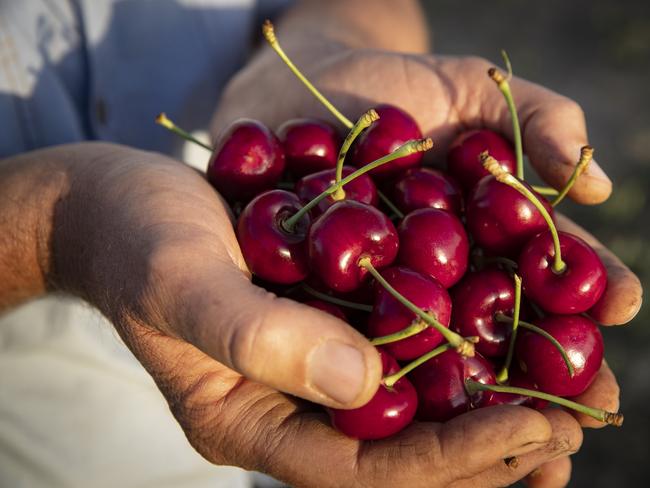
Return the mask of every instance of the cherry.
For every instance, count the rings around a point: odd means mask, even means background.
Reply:
[[[305,304],[323,311],[332,315],[346,322],[347,322],[347,316],[340,307],[332,303],[327,302],[322,300],[309,300],[304,302]]]
[[[437,281],[429,277],[403,267],[392,267],[384,270],[380,273],[389,284],[418,307],[434,316],[444,326],[448,327],[451,314],[451,300],[445,288]],[[370,337],[377,337],[386,336],[401,331],[420,319],[397,300],[384,288],[376,285],[374,306],[368,322],[368,333]],[[424,330],[414,335],[396,342],[392,342],[381,346],[393,357],[398,360],[412,360],[433,349],[444,340],[441,333],[435,329],[427,326]]]
[[[422,139],[422,134],[415,120],[404,111],[392,105],[383,104],[376,107],[375,109],[380,118],[371,125],[357,140],[352,157],[354,165],[360,167],[378,159],[385,155],[390,153],[409,140]],[[397,159],[390,164],[371,171],[372,176],[384,180],[394,176],[404,170],[419,165],[422,160],[422,153],[416,153]]]
[[[265,190],[273,188],[279,180],[285,167],[285,156],[280,142],[274,134],[262,123],[251,119],[240,119],[231,124],[220,137],[207,167],[207,178],[214,188],[230,202],[240,200],[247,200]]]
[[[395,204],[402,212],[407,213],[422,208],[432,207],[448,211],[460,216],[462,211],[463,203],[461,192],[456,182],[449,176],[439,171],[428,168],[411,168],[397,182],[392,194]]]
[[[447,289],[460,280],[468,267],[469,246],[468,237],[460,220],[452,214],[442,210],[431,208],[426,208],[413,211],[405,217],[399,226],[400,252],[398,258],[399,263],[436,279]]]
[[[543,336],[527,330],[521,330],[516,345],[516,354],[520,367],[528,379],[542,391],[559,396],[575,396],[585,391],[593,381],[601,365],[603,357],[603,341],[602,336],[596,324],[588,318],[580,315],[551,315],[536,321],[536,325],[554,337],[561,345],[574,369],[574,375],[570,375],[566,363],[556,347]]]
[[[460,183],[464,190],[469,191],[484,177],[490,173],[479,163],[479,156],[482,152],[486,151],[500,163],[504,169],[510,173],[514,173],[516,166],[516,156],[513,148],[509,141],[496,132],[486,129],[462,132],[451,144],[447,157],[448,172]]]
[[[515,293],[513,281],[509,274],[494,267],[490,267],[468,274],[450,291],[453,305],[452,312],[451,327],[463,336],[479,336],[479,341],[474,348],[484,356],[493,357],[503,356],[507,353],[511,329],[511,325],[496,320],[496,314],[501,313],[512,316],[515,302]]]
[[[465,380],[472,379],[481,383],[496,384],[495,375],[490,362],[478,354],[471,357],[466,357],[459,354],[454,350],[449,350],[434,357],[415,369],[410,376],[418,395],[418,408],[417,417],[422,420],[429,421],[444,422],[471,409],[489,405],[492,392],[478,392],[470,396],[465,388]]]
[[[491,254],[506,256],[516,255],[531,237],[547,229],[547,224],[544,218],[531,201],[517,190],[497,181],[494,176],[488,175],[478,182],[468,196],[466,213],[468,230],[474,238],[477,244]],[[535,194],[552,217],[553,213],[551,205],[543,198],[537,195],[528,184],[520,182],[528,189]]]
[[[524,406],[538,410],[542,410],[548,406],[549,402],[539,398],[518,394],[499,392],[494,392],[484,406],[500,405],[504,404]],[[511,386],[533,390],[538,390],[537,386],[516,366],[510,371],[508,384]]]
[[[299,282],[307,276],[308,270],[307,247],[305,241],[310,222],[309,216],[304,216],[290,233],[283,227],[282,222],[300,209],[302,205],[297,195],[283,190],[271,190],[259,195],[246,206],[239,218],[237,226],[237,236],[245,261],[252,272],[264,279],[275,283],[288,284]]]
[[[327,409],[333,426],[338,430],[348,436],[362,440],[378,440],[392,435],[402,430],[411,423],[417,409],[417,394],[414,387],[406,377],[402,377],[390,387],[381,384],[372,399],[365,405],[355,409],[347,410],[331,408]],[[390,375],[399,371],[399,366],[396,361],[385,352],[380,351],[384,375]]]
[[[305,204],[317,197],[336,182],[336,169],[327,169],[322,171],[305,176],[298,181],[295,188],[296,193]],[[358,201],[369,205],[376,206],[378,202],[378,197],[376,188],[372,180],[368,174],[363,174],[345,185],[345,198]],[[332,195],[320,201],[318,205],[312,209],[312,215],[315,217],[321,214],[337,201]],[[343,177],[347,176],[353,173],[357,169],[348,166],[344,166],[342,172]]]
[[[520,273],[522,277],[524,293],[547,312],[558,314],[570,314],[586,312],[600,299],[605,290],[607,282],[607,275],[605,267],[597,254],[588,244],[578,237],[564,232],[558,232],[561,254],[565,267],[562,271],[555,271],[553,264],[555,254],[553,238],[550,232],[546,231],[531,239],[522,251],[518,260]]]
[[[336,167],[338,151],[341,141],[338,132],[330,123],[316,119],[308,118],[288,120],[280,126],[277,133],[285,152],[287,168],[295,175],[301,176]]]
[[[368,271],[358,265],[360,258],[369,257],[373,265],[380,268],[390,265],[397,255],[399,244],[397,233],[394,226],[387,216],[374,207],[352,200],[344,200],[334,204],[314,222],[310,229],[308,238],[309,248],[309,260],[312,269],[325,285],[337,292],[349,292],[359,288]]]

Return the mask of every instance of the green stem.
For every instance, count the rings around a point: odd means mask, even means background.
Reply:
[[[374,266],[373,266],[369,257],[362,257],[357,264],[367,270],[384,289],[385,289],[400,303],[429,325],[434,328],[460,353],[465,356],[474,356],[474,343],[466,339],[442,325],[434,316],[424,311],[405,297],[389,284]]]
[[[557,206],[566,196],[575,183],[578,178],[585,170],[592,159],[593,155],[593,148],[590,146],[585,146],[581,148],[580,158],[570,178],[554,200],[550,203],[553,207]]]
[[[531,185],[532,189],[537,193],[544,196],[556,196],[560,193],[556,189],[549,187],[543,186]]]
[[[380,200],[400,219],[404,219],[404,214],[381,190],[377,190],[377,194]]]
[[[213,147],[195,138],[191,134],[177,126],[168,118],[165,113],[161,113],[156,117],[155,122],[160,125],[184,139],[188,141],[196,144],[202,147],[211,152],[215,151]]]
[[[526,396],[542,399],[587,415],[599,421],[619,427],[622,425],[624,418],[623,414],[612,412],[590,407],[570,400],[546,393],[534,390],[510,386],[498,385],[489,385],[466,379],[465,386],[468,394],[472,395],[479,391],[488,391]]]
[[[429,327],[428,324],[420,319],[415,319],[413,323],[406,328],[392,334],[387,335],[374,338],[370,341],[372,345],[378,346],[396,342],[416,335]]]
[[[265,38],[269,44],[295,75],[311,92],[346,128],[351,129],[354,124],[348,119],[329,102],[325,97],[299,70],[285,53],[279,43],[275,34],[273,24],[267,19],[263,25],[263,33]]]
[[[369,305],[357,303],[349,301],[332,296],[314,289],[307,284],[303,283],[302,288],[309,294],[317,298],[330,303],[348,308],[362,311],[367,312],[372,312],[373,307]]]
[[[409,373],[417,367],[436,356],[445,352],[453,347],[451,344],[445,344],[440,346],[409,363],[397,372],[391,375],[384,377],[383,381],[384,385],[390,388],[391,387],[404,376]]]
[[[521,277],[514,273],[514,280],[515,284],[514,291],[514,312],[512,320],[512,330],[509,345],[505,362],[501,370],[497,376],[497,380],[500,384],[508,381],[508,373],[513,357],[515,344],[519,323],[521,296],[521,288],[522,282]]]

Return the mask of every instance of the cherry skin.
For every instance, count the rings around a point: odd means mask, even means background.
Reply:
[[[231,124],[220,137],[208,165],[206,172],[208,180],[216,190],[230,202],[248,200],[263,191],[273,188],[279,180],[285,167],[285,158],[281,143],[273,133],[262,123],[251,119],[240,119]]]
[[[339,148],[341,143],[340,135],[335,128],[327,122],[321,120],[309,118],[288,120],[280,126],[277,133],[285,152],[287,168],[295,175],[299,177],[326,169],[336,167]]]
[[[317,309],[318,309],[336,317],[346,322],[348,321],[346,315],[341,308],[334,304],[320,300],[308,300],[303,303]]]
[[[574,369],[573,377],[569,376],[569,371],[560,353],[551,342],[539,334],[526,330],[521,330],[516,343],[516,354],[520,367],[528,379],[536,385],[540,391],[560,396],[575,396],[584,392],[593,381],[601,366],[604,348],[602,336],[596,324],[588,318],[580,315],[552,315],[538,320],[535,324],[553,336],[563,347]]]
[[[382,276],[399,292],[416,305],[425,311],[431,313],[444,327],[449,325],[452,307],[450,297],[446,290],[440,283],[433,279],[404,267],[390,267],[381,272]],[[377,283],[375,287],[375,299],[373,309],[368,322],[368,333],[370,337],[378,337],[387,335],[397,332],[406,328],[414,322],[419,320],[417,316],[400,303],[387,291]],[[401,361],[412,360],[432,350],[443,341],[443,337],[435,328],[428,327],[419,333],[408,338],[380,346],[394,358]]]
[[[362,440],[377,440],[396,434],[410,424],[417,410],[417,394],[414,387],[406,377],[402,377],[390,388],[381,384],[375,394],[367,404],[359,408],[347,410],[327,408],[333,427],[350,437]],[[385,376],[398,372],[400,368],[396,361],[385,352],[380,352]]]
[[[465,388],[465,380],[470,379],[485,384],[496,384],[495,374],[490,363],[478,353],[471,357],[465,357],[453,350],[448,350],[417,367],[411,374],[411,380],[418,394],[418,419],[426,421],[443,422],[475,408],[479,408],[489,404],[493,393],[488,391],[480,391],[471,396],[467,392]]]
[[[296,193],[304,203],[307,203],[319,195],[336,182],[336,169],[327,169],[322,171],[305,176],[298,181],[295,188]],[[377,188],[368,174],[364,174],[344,185],[345,199],[354,200],[370,205],[376,206],[378,202]],[[312,216],[316,217],[325,211],[336,202],[331,196],[322,200],[312,211]],[[344,178],[354,172],[357,169],[344,165],[342,173]]]
[[[394,203],[403,213],[408,213],[418,209],[430,207],[446,210],[460,217],[462,211],[463,201],[460,188],[452,178],[439,171],[428,168],[414,168],[409,170],[398,180],[392,193]]]
[[[593,306],[604,293],[607,283],[607,272],[597,253],[583,240],[569,233],[559,232],[561,256],[567,268],[559,274],[552,269],[554,249],[550,231],[546,231],[531,239],[521,253],[518,261],[524,294],[547,312],[557,314],[573,314],[585,312]]]
[[[486,357],[496,357],[503,356],[507,353],[512,326],[508,323],[498,322],[495,317],[499,312],[512,317],[514,310],[514,285],[513,280],[509,274],[495,267],[491,267],[467,274],[450,292],[453,303],[451,325],[452,329],[464,337],[479,336],[479,341],[475,346],[476,350]]]
[[[361,257],[369,257],[373,266],[379,269],[390,265],[397,255],[399,244],[397,233],[394,226],[387,216],[374,207],[352,200],[344,200],[336,203],[317,219],[311,227],[308,238],[310,268],[326,286],[337,292],[350,292],[360,287],[368,272],[358,264]]]
[[[470,191],[477,182],[490,173],[480,164],[479,156],[482,152],[486,151],[499,162],[504,169],[514,174],[516,170],[516,157],[513,146],[502,135],[487,129],[462,132],[451,144],[447,157],[448,171],[460,184],[465,191]]]
[[[250,270],[263,279],[274,283],[287,284],[297,283],[305,278],[308,272],[308,261],[306,239],[310,221],[308,215],[301,219],[292,233],[287,232],[282,226],[282,221],[298,211],[302,205],[297,195],[283,190],[271,190],[259,195],[245,207],[239,218],[237,226],[237,237],[244,258]]]
[[[494,392],[484,406],[502,405],[503,404],[524,406],[538,410],[542,410],[548,406],[549,402],[541,399],[523,395],[508,393]],[[509,386],[517,387],[539,391],[539,389],[516,365],[512,365],[509,372],[509,378],[508,382]]]
[[[491,175],[485,177],[478,182],[468,196],[466,213],[468,230],[478,245],[491,254],[505,256],[516,256],[524,245],[537,234],[548,229],[548,225],[537,208],[525,197],[516,190],[498,181]],[[539,199],[553,218],[553,209],[546,199],[539,195]],[[532,191],[530,185],[523,183],[527,188]]]
[[[400,252],[398,258],[399,263],[412,269],[436,279],[447,289],[460,280],[468,267],[469,245],[468,237],[460,220],[452,214],[442,210],[431,208],[426,208],[413,211],[405,217],[399,226]]]
[[[356,141],[352,155],[352,161],[355,166],[360,167],[372,162],[392,152],[400,146],[410,140],[419,139],[423,137],[420,129],[414,119],[404,111],[392,105],[383,104],[376,107],[375,109],[380,118],[373,123],[369,128],[364,131]],[[397,159],[375,169],[369,173],[374,177],[384,180],[394,176],[409,168],[417,166],[421,163],[423,154],[419,152]]]

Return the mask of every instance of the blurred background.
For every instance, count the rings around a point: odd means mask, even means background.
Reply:
[[[476,54],[500,63],[500,48],[508,51],[516,75],[546,86],[579,102],[586,113],[591,143],[596,149],[595,158],[613,180],[614,192],[606,204],[593,207],[582,207],[566,202],[561,209],[595,235],[637,273],[647,290],[650,286],[650,204],[647,193],[650,188],[650,1],[591,1],[587,0],[530,2],[503,0],[480,2],[464,0],[424,0],[423,4],[433,33],[432,48],[436,53],[454,55]],[[607,360],[618,377],[622,392],[620,409],[625,415],[625,424],[622,429],[609,428],[586,432],[583,447],[573,458],[574,469],[571,487],[644,486],[650,477],[650,329],[650,306],[646,305],[628,326],[604,330]]]

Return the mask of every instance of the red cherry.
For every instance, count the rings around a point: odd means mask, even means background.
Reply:
[[[557,314],[572,314],[585,312],[597,302],[605,291],[607,280],[607,272],[597,253],[583,240],[569,233],[559,232],[561,256],[567,268],[562,273],[556,273],[553,269],[553,256],[555,255],[551,233],[547,231],[531,239],[521,252],[518,262],[524,293],[547,312]]]
[[[403,267],[390,267],[381,272],[382,276],[400,293],[420,308],[434,315],[441,324],[448,327],[451,314],[451,300],[445,288],[434,279]],[[375,286],[376,299],[368,323],[368,332],[370,337],[379,337],[398,332],[406,328],[419,318],[410,311],[381,286]],[[443,340],[443,336],[435,328],[428,327],[421,332],[413,336],[393,343],[382,345],[381,348],[388,351],[390,355],[398,360],[412,360],[434,349]]]
[[[309,300],[304,302],[305,304],[323,311],[332,315],[342,320],[347,322],[347,318],[346,315],[340,307],[331,303],[320,300]]]
[[[366,405],[355,409],[347,410],[328,408],[328,412],[333,425],[336,429],[348,436],[363,440],[372,440],[381,439],[395,434],[402,430],[411,423],[417,409],[417,394],[414,387],[406,377],[401,377],[390,389],[382,384],[372,398]],[[385,352],[380,352],[385,376],[398,372],[400,368],[396,361]]]
[[[520,330],[516,344],[516,353],[520,367],[530,381],[537,385],[540,391],[560,396],[574,396],[583,393],[593,381],[602,363],[604,346],[602,336],[596,324],[588,318],[580,315],[556,315],[537,320],[536,325],[550,334],[561,344],[574,368],[574,376],[570,377],[568,369],[560,353],[550,341],[539,334],[526,330]]]
[[[514,305],[514,283],[509,274],[496,268],[487,268],[468,274],[450,291],[453,305],[452,311],[451,328],[464,337],[479,336],[479,341],[475,346],[476,350],[485,356],[490,357],[504,356],[508,350],[511,328],[511,324],[498,322],[495,317],[499,312],[512,317]]]
[[[383,104],[374,108],[380,117],[357,139],[352,156],[354,166],[360,167],[372,162],[392,152],[405,143],[410,140],[423,138],[422,134],[415,120],[404,111],[394,106]],[[373,177],[384,179],[394,176],[404,170],[419,165],[422,159],[422,153],[419,152],[397,159],[370,172]]]
[[[298,181],[295,188],[296,193],[301,199],[305,203],[309,202],[335,183],[336,179],[336,169],[327,169],[322,171],[305,176]],[[354,200],[370,205],[376,206],[378,202],[377,190],[375,185],[368,174],[364,174],[359,176],[344,186],[345,195],[345,199]],[[312,215],[316,217],[325,211],[337,201],[331,197],[327,197],[318,204],[312,211]],[[343,166],[342,176],[345,177],[352,173],[357,169],[347,166]]]
[[[460,184],[467,191],[471,190],[476,183],[490,173],[479,163],[479,156],[482,152],[486,151],[499,162],[504,169],[514,174],[516,170],[516,156],[511,143],[497,133],[487,129],[464,132],[460,134],[451,145],[447,157],[448,171]]]
[[[309,216],[303,217],[291,234],[282,227],[282,221],[299,210],[302,205],[297,195],[283,190],[272,190],[259,195],[246,206],[239,218],[237,229],[237,236],[245,261],[252,272],[264,279],[274,283],[289,284],[299,282],[307,276],[308,268],[306,237],[310,222]]]
[[[295,175],[301,176],[323,170],[336,167],[338,152],[341,140],[337,130],[329,123],[322,120],[307,118],[289,120],[282,124],[278,130],[278,136],[282,143],[286,157],[287,168]]]
[[[496,384],[495,374],[491,365],[487,360],[478,354],[472,357],[464,357],[452,349],[434,357],[416,368],[411,374],[411,379],[418,395],[418,418],[427,421],[443,422],[472,409],[481,407],[489,404],[492,392],[480,391],[470,397],[465,388],[465,381],[469,379],[486,384]]]
[[[400,251],[398,259],[399,263],[438,280],[444,287],[448,288],[458,282],[465,272],[468,266],[469,244],[466,232],[460,220],[451,213],[442,210],[431,208],[417,210],[409,214],[404,218],[399,227]]]
[[[409,170],[398,180],[392,193],[394,202],[402,212],[408,213],[418,209],[430,207],[448,211],[460,216],[462,211],[463,203],[461,192],[456,182],[447,175],[437,170],[426,168],[414,168]]]
[[[527,242],[538,233],[548,229],[548,225],[537,208],[524,196],[516,190],[498,181],[492,175],[482,178],[468,195],[466,212],[468,229],[478,245],[492,254],[506,256],[516,255]],[[549,213],[553,218],[553,208],[543,197],[536,195]],[[528,184],[524,182],[524,186],[535,193]]]
[[[360,287],[368,271],[357,263],[361,258],[368,256],[375,268],[382,268],[391,264],[396,257],[399,245],[397,233],[392,223],[385,214],[374,207],[351,200],[344,200],[336,203],[317,219],[310,229],[308,238],[309,246],[309,257],[311,268],[325,285],[336,292],[350,292]]]
[[[248,200],[262,191],[273,188],[279,180],[285,167],[285,157],[281,144],[275,135],[262,123],[251,119],[241,119],[231,124],[220,137],[207,168],[207,179],[221,195],[230,202],[241,200]]]
[[[523,395],[509,393],[493,392],[491,396],[484,406],[502,405],[503,404],[524,406],[538,410],[542,410],[548,406],[548,401]],[[509,375],[508,385],[510,386],[540,391],[539,389],[516,365],[512,365]]]

